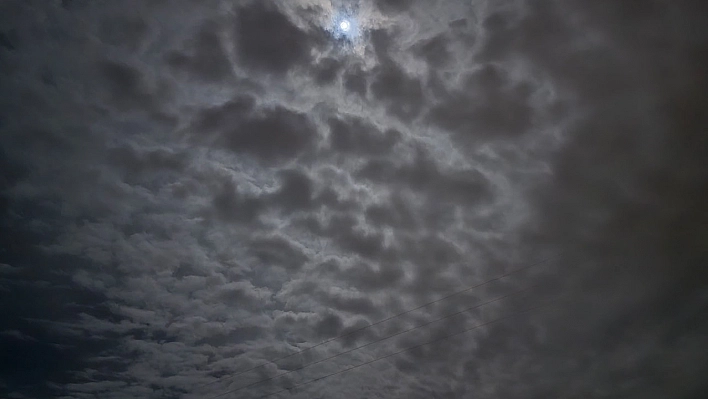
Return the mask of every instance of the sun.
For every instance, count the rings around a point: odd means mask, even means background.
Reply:
[[[336,39],[341,43],[352,43],[359,42],[362,36],[363,30],[362,22],[360,17],[354,9],[344,8],[332,10],[332,14],[328,15],[329,21],[327,31]]]

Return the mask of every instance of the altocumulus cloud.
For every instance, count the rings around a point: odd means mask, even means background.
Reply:
[[[233,390],[229,397],[257,398],[284,389],[281,398],[404,398],[699,398],[706,389],[708,282],[708,173],[707,6],[701,1],[470,1],[340,0],[255,1],[127,0],[120,2],[11,0],[0,3],[0,206],[0,309],[0,393],[7,398],[208,398]],[[536,265],[381,324],[376,322],[532,264]],[[331,33],[337,14],[356,18],[357,40]],[[412,347],[416,348],[318,382],[307,382]],[[501,297],[507,297],[388,339],[391,335]],[[300,352],[343,333],[346,337]],[[518,311],[551,303],[528,313]]]

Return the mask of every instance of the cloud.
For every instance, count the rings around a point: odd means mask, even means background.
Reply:
[[[261,70],[276,74],[283,74],[295,66],[304,64],[309,61],[312,42],[311,38],[284,14],[269,3],[255,2],[238,10],[235,22],[235,33],[239,62],[257,72]]]
[[[366,75],[362,71],[355,69],[351,69],[346,71],[344,77],[344,85],[346,89],[350,92],[358,94],[359,96],[366,97],[368,90],[368,83]]]
[[[390,13],[396,13],[404,11],[408,9],[412,3],[410,0],[375,0],[376,5],[385,12]]]
[[[496,137],[518,136],[528,131],[530,126],[533,122],[534,112],[530,100],[532,93],[532,88],[524,84],[511,85],[508,78],[503,76],[503,72],[492,65],[487,65],[468,75],[460,89],[448,94],[439,105],[433,107],[428,118],[434,124],[454,134],[456,139],[463,140],[472,140],[477,137],[492,139]]]
[[[390,128],[383,132],[373,125],[365,120],[355,117],[347,118],[331,118],[329,121],[331,146],[338,151],[345,152],[358,153],[364,155],[384,155],[390,152],[401,137],[401,133],[394,129]]]
[[[370,86],[373,96],[384,104],[388,112],[394,116],[404,120],[409,120],[417,117],[422,108],[423,96],[423,90],[421,82],[414,77],[410,76],[397,65],[392,62],[384,62],[376,71]]]
[[[152,96],[143,79],[141,72],[135,68],[120,62],[105,61],[98,64],[98,69],[105,80],[112,100],[116,104],[121,108],[138,107],[144,107],[152,103]]]
[[[10,50],[11,51],[16,49],[16,44],[12,43],[16,40],[13,40],[12,37],[14,32],[0,32],[0,46],[4,47],[6,50]]]
[[[234,395],[254,398],[292,386],[292,397],[589,397],[698,397],[703,391],[706,293],[706,166],[705,7],[699,2],[596,5],[574,0],[523,3],[417,2],[365,0],[350,6],[340,1],[250,2],[237,5],[182,0],[138,2],[120,7],[90,2],[1,2],[0,87],[6,95],[0,102],[0,231],[0,254],[1,326],[0,396],[7,397],[211,397],[234,389]],[[327,36],[333,20],[342,12],[353,13],[363,31],[354,42]],[[357,366],[325,381],[311,380]],[[241,388],[288,371],[285,377]],[[321,341],[356,332],[320,346]]]
[[[149,31],[148,24],[140,15],[115,15],[103,17],[99,26],[99,40],[107,44],[119,47],[125,48],[130,51],[136,51],[144,42],[148,36]]]
[[[429,39],[424,40],[416,44],[414,50],[415,54],[425,60],[432,67],[441,67],[447,64],[451,60],[452,56],[448,47],[448,38],[441,34]]]
[[[308,260],[308,256],[300,249],[295,244],[290,242],[287,238],[275,236],[273,237],[262,237],[254,238],[249,246],[249,251],[262,262],[269,265],[279,265],[289,269],[299,269],[303,266],[304,262]]]
[[[313,182],[304,172],[294,169],[279,171],[280,189],[273,195],[272,200],[283,208],[285,212],[290,212],[300,210],[305,210],[310,208],[314,205],[313,196]]]
[[[412,206],[405,201],[400,195],[392,195],[389,201],[384,201],[372,205],[366,208],[365,215],[368,224],[379,227],[387,226],[406,229],[417,229],[419,221],[412,209]]]
[[[211,132],[215,134],[215,145],[227,148],[238,154],[249,155],[266,164],[277,163],[294,159],[314,145],[317,134],[317,128],[307,115],[280,105],[256,107],[254,100],[247,96],[240,96],[217,107],[205,109],[196,120],[193,129],[198,140],[204,133]]]
[[[257,198],[239,192],[237,187],[232,180],[226,180],[212,200],[212,205],[217,217],[223,220],[237,222],[246,222],[248,223],[257,221],[259,213],[266,205]]]
[[[221,82],[232,76],[232,66],[219,34],[219,31],[214,29],[214,23],[206,23],[197,35],[186,44],[188,51],[184,52],[175,51],[170,53],[166,56],[166,62],[171,66],[177,69],[182,69],[207,82]]]
[[[341,71],[342,67],[342,63],[336,59],[327,57],[317,63],[314,72],[314,78],[316,83],[320,85],[331,84],[338,76]]]
[[[402,190],[410,190],[416,194],[433,197],[440,202],[450,202],[463,204],[468,206],[487,200],[492,197],[492,185],[481,172],[473,170],[463,170],[452,172],[442,171],[438,165],[422,148],[418,148],[413,159],[401,165],[395,165],[385,160],[370,160],[356,173],[362,178],[379,183],[385,183],[400,184]]]

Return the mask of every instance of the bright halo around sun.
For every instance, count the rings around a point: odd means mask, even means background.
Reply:
[[[357,41],[361,33],[358,18],[353,13],[340,11],[334,15],[332,19],[331,32],[336,39],[344,39],[351,42]]]

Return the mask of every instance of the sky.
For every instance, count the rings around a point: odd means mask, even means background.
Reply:
[[[701,398],[708,389],[708,112],[708,1],[475,0],[120,0],[0,0],[0,396],[5,398],[120,399],[274,398],[325,399]]]

